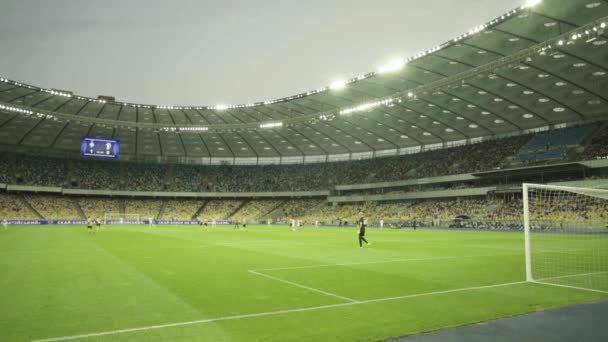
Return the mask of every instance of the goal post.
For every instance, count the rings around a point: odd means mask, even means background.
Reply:
[[[124,223],[133,223],[137,224],[141,223],[141,215],[139,214],[127,214],[116,212],[106,212],[108,213],[104,213],[104,222],[109,223],[121,224]]]
[[[526,281],[604,293],[608,293],[608,190],[600,189],[533,184],[523,183],[522,190]]]

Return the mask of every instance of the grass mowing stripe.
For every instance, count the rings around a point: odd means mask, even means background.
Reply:
[[[341,299],[354,303],[358,302],[357,300],[328,292],[318,289],[303,285],[293,282],[276,277],[252,270],[249,270],[250,273],[271,279],[277,281],[305,289],[315,292]]]
[[[397,300],[452,293],[458,292],[479,290],[493,288],[524,284],[527,281],[513,282],[489,285],[462,288],[414,294],[394,297],[382,298],[360,301],[345,303],[333,304],[313,307],[283,310],[230,316],[205,319],[190,321],[140,327],[101,332],[67,336],[33,340],[30,342],[54,342],[81,339],[134,332],[159,329],[181,326],[202,324],[221,321],[277,315],[319,310],[348,306]]]

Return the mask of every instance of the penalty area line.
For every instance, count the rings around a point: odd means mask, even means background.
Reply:
[[[453,289],[449,290],[437,291],[400,296],[375,299],[344,303],[302,308],[273,311],[248,314],[220,317],[205,319],[165,324],[138,327],[108,331],[67,336],[42,339],[33,340],[30,342],[54,342],[88,338],[112,335],[176,327],[203,324],[222,321],[261,317],[304,312],[351,306],[365,304],[391,301],[444,294],[469,291],[479,290],[525,284],[526,281],[513,282],[489,285]]]
[[[249,270],[250,273],[260,276],[265,277],[269,279],[277,281],[297,287],[322,294],[333,297],[348,301],[349,302],[356,303],[360,301],[348,297],[342,296],[332,293],[300,284],[283,279],[265,274],[258,271]]]

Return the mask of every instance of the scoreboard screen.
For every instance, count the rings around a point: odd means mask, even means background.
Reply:
[[[81,142],[81,156],[85,156],[105,158],[112,158],[117,159],[119,156],[119,140],[87,137],[82,137]]]

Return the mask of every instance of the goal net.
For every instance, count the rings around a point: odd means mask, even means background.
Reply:
[[[528,281],[608,293],[608,190],[529,184],[523,184],[524,229],[525,235],[526,277]]]
[[[115,212],[104,213],[104,222],[107,224],[121,224],[126,223],[133,224],[137,224],[141,223],[140,214],[126,214]]]

